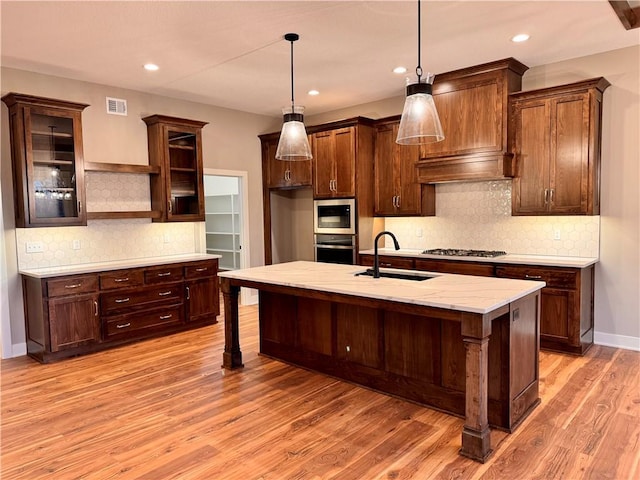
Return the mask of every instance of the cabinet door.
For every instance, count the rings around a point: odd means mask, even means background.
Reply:
[[[376,135],[374,173],[375,197],[375,213],[378,215],[392,215],[396,213],[395,200],[397,195],[396,164],[396,146],[395,139],[397,135],[397,129],[392,125],[382,125],[377,128]]]
[[[395,139],[397,135],[397,126],[394,130],[394,136],[393,140],[397,150],[395,166],[397,173],[398,197],[396,201],[397,209],[397,213],[401,215],[417,215],[429,213],[422,211],[422,189],[434,190],[434,185],[427,185],[423,186],[418,183],[415,162],[419,159],[420,151],[420,146],[411,146],[395,144]],[[431,195],[436,195],[432,191]]]
[[[27,184],[28,212],[25,216],[26,226],[75,225],[86,225],[86,216],[84,184],[84,174],[80,112],[71,112],[47,108],[27,107],[24,110]]]
[[[568,342],[570,334],[569,329],[569,317],[571,309],[570,302],[573,299],[570,291],[557,289],[543,288],[541,298],[540,333],[542,338],[555,341]]]
[[[515,122],[515,139],[516,175],[513,180],[512,203],[512,214],[517,215],[537,214],[547,212],[550,194],[549,185],[550,129],[550,105],[548,101],[542,100],[533,100],[516,104],[514,108]]]
[[[50,338],[50,348],[52,352],[74,348],[84,344],[94,343],[100,341],[100,326],[98,312],[98,294],[81,295],[51,298],[48,303]]]
[[[587,213],[589,153],[589,101],[588,94],[579,94],[551,100],[551,156],[549,190],[550,188],[549,209],[550,213],[564,214]]]
[[[178,128],[171,126],[165,127],[167,144],[167,154],[168,162],[166,176],[166,183],[168,204],[167,221],[187,220],[198,221],[204,220],[204,199],[202,173],[201,140],[199,129]]]
[[[339,197],[351,197],[355,196],[355,157],[356,153],[355,136],[355,127],[349,127],[333,131],[335,150],[335,167],[334,196]]]
[[[287,161],[277,160],[275,156],[277,149],[278,139],[266,141],[263,145],[263,155],[267,162],[267,167],[268,177],[266,180],[268,188],[286,188],[308,186],[312,185],[312,167],[311,160],[295,161]]]
[[[313,135],[313,159],[314,165],[313,172],[314,182],[313,180],[314,194],[314,198],[329,198],[334,196],[335,164],[335,144],[332,130],[324,132],[319,132]]]
[[[214,321],[219,312],[218,281],[218,277],[208,277],[197,280],[186,282],[187,314],[187,321],[195,321],[207,319]]]

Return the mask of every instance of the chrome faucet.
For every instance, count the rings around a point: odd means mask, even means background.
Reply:
[[[379,266],[378,243],[379,238],[384,235],[389,235],[393,239],[395,250],[399,250],[400,248],[399,244],[394,234],[388,231],[382,231],[375,237],[374,244],[374,261],[373,274],[373,278],[380,278]]]

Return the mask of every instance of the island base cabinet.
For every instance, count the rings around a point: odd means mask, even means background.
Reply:
[[[260,290],[260,352],[265,355],[413,401],[456,415],[465,416],[466,348],[459,317],[447,311],[429,316],[387,308],[318,299]],[[489,426],[512,432],[539,402],[538,394],[539,292],[523,298],[521,302],[492,320],[488,346],[487,410]]]

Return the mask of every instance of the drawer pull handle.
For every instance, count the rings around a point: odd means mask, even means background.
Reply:
[[[125,324],[120,324],[116,325],[116,328],[119,329],[126,328],[130,326],[131,324],[130,322]]]
[[[99,312],[98,309],[98,302],[96,301],[94,301],[95,312],[94,316],[96,316],[97,317]]]
[[[71,289],[80,287],[82,284],[83,283],[79,283],[75,284],[65,285],[66,290],[67,289]]]
[[[115,299],[115,303],[121,304],[119,303],[125,303],[130,301],[130,299],[131,298],[127,297],[123,299]]]
[[[171,291],[168,291],[164,292],[159,292],[158,295],[161,296],[166,296],[171,294],[173,292]]]
[[[525,278],[527,279],[538,280],[542,279],[542,276],[536,275],[531,275],[525,274]]]
[[[172,317],[172,314],[167,314],[169,315],[163,315],[159,317],[162,320],[168,319]]]
[[[118,278],[114,279],[114,282],[118,282],[117,283],[121,282],[125,282],[129,281],[129,277],[124,277],[126,278]]]
[[[380,265],[380,266],[385,267],[390,267],[393,265],[390,263],[381,262]]]
[[[163,273],[158,273],[157,276],[160,277],[170,276],[171,274],[171,272],[165,272]]]
[[[201,268],[196,268],[196,272],[200,272],[207,271],[208,269],[207,267],[203,267]]]
[[[186,287],[186,290],[187,300],[190,300],[190,288],[188,287]]]

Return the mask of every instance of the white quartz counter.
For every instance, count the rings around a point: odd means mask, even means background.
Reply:
[[[538,290],[545,286],[544,282],[498,278],[423,272],[418,273],[433,275],[434,278],[419,281],[384,278],[375,279],[367,276],[354,276],[367,268],[360,266],[298,261],[293,262],[218,273],[220,277],[277,285],[365,297],[482,314],[490,312]]]
[[[23,269],[19,270],[20,274],[36,278],[45,278],[59,276],[89,273],[122,269],[134,268],[176,263],[206,260],[221,258],[221,255],[205,254],[185,254],[178,255],[142,258],[117,261],[101,262],[72,265],[31,269]]]
[[[450,256],[421,254],[422,250],[406,249],[395,250],[391,248],[379,248],[379,255],[410,257],[428,259],[434,259],[464,261],[503,264],[515,264],[545,266],[563,267],[584,268],[597,263],[600,259],[593,257],[578,257],[537,255],[515,254],[509,254],[497,257]],[[374,254],[374,249],[361,251],[360,254]]]

